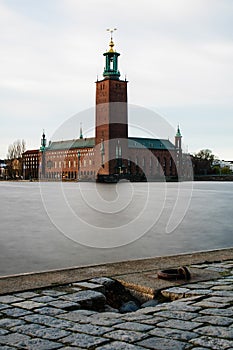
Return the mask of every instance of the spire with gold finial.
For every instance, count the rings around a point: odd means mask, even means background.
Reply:
[[[118,70],[118,57],[120,54],[115,51],[114,48],[113,36],[113,32],[117,30],[116,28],[112,29],[107,29],[108,32],[110,32],[110,38],[109,49],[104,55],[106,58],[106,62],[104,71],[103,75],[105,78],[116,79],[118,80],[120,76],[120,72]]]
[[[109,31],[111,36],[109,46],[109,51],[107,52],[114,52],[113,46],[114,48],[113,36],[113,32],[117,30],[117,28],[112,28],[114,29],[107,29],[107,31]]]

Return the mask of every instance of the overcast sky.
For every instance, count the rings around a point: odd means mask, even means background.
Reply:
[[[152,109],[161,115],[175,128],[179,122],[186,147],[192,153],[208,147],[221,159],[233,160],[233,98],[233,0],[120,0],[116,1],[98,0],[0,0],[0,107],[1,123],[0,158],[6,157],[8,145],[18,139],[25,139],[28,149],[39,148],[41,133],[44,128],[49,140],[58,127],[68,118],[81,111],[94,106],[95,100],[95,83],[97,74],[101,80],[105,60],[102,55],[108,47],[109,36],[105,28],[118,27],[114,37],[117,51],[121,53],[119,60],[121,77],[129,79],[128,92],[129,103]],[[151,125],[145,125],[149,130]]]

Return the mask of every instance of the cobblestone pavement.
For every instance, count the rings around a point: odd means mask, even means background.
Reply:
[[[97,279],[60,288],[43,289],[4,295],[0,296],[0,350],[25,349],[32,349],[43,350],[58,349],[69,350],[74,349],[121,350],[137,350],[148,349],[167,350],[194,349],[198,350],[211,349],[233,349],[233,260],[218,263],[194,265],[197,268],[206,269],[220,272],[220,278],[203,282],[191,283],[177,287],[173,287],[162,291],[163,296],[167,297],[174,301],[164,302],[152,307],[141,308],[134,312],[124,314],[112,311],[104,312],[93,311],[104,307],[106,300],[104,293],[104,278]]]

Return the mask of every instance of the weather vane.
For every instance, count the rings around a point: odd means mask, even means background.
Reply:
[[[117,28],[112,28],[114,29],[107,29],[108,33],[109,31],[111,36],[111,42],[113,38],[112,37],[113,32],[117,30]]]

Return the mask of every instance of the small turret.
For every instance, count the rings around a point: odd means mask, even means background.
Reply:
[[[46,147],[47,140],[46,139],[44,129],[43,132],[41,140],[41,145],[40,150],[43,151],[44,151],[44,150]]]
[[[82,123],[80,123],[80,134],[79,138],[82,139],[83,139],[83,134],[82,127]]]
[[[175,136],[175,147],[179,150],[183,149],[182,148],[181,139],[182,141],[182,136],[181,134],[179,124],[177,127],[177,132]]]

